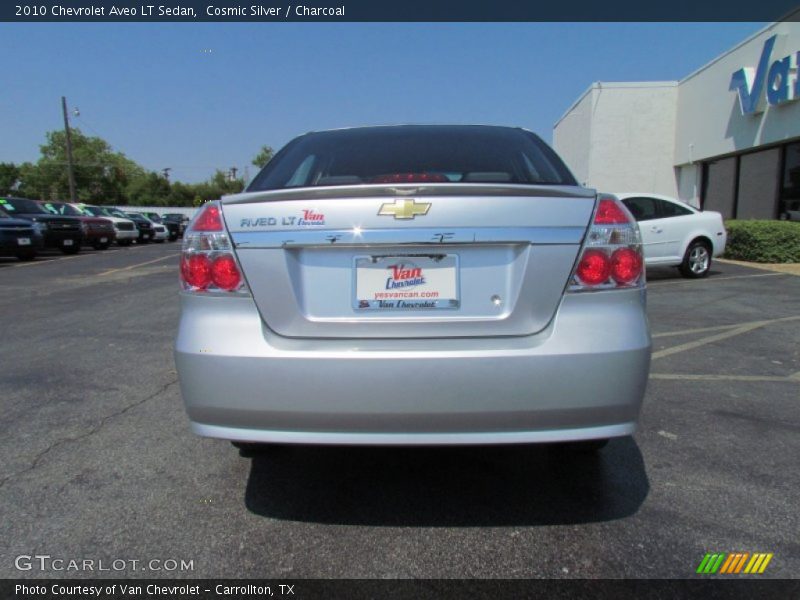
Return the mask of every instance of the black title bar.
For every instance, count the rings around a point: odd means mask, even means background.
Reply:
[[[630,598],[639,600],[696,598],[711,599],[721,598],[751,600],[782,598],[797,598],[800,593],[800,580],[773,580],[750,577],[734,579],[711,576],[704,578],[681,580],[485,580],[429,580],[341,580],[302,579],[270,580],[140,580],[134,579],[98,580],[86,579],[0,580],[0,595],[2,599],[79,600],[93,599],[104,600],[175,600],[180,599],[203,600],[333,600],[337,599],[358,600],[450,599],[489,600],[541,598],[570,600],[583,598],[624,600]]]
[[[500,22],[571,21],[774,21],[782,19],[800,20],[798,0],[718,0],[714,1],[680,0],[657,2],[638,0],[578,0],[489,2],[485,0],[402,0],[395,2],[376,0],[299,0],[237,2],[229,0],[172,0],[162,3],[96,0],[32,0],[28,2],[18,0],[0,5],[0,21],[39,22],[377,22]]]

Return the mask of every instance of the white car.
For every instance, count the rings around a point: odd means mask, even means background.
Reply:
[[[148,219],[152,223],[153,231],[153,237],[152,239],[154,242],[161,243],[165,242],[169,237],[169,232],[166,226],[161,223],[153,221],[153,220],[146,217],[143,217]]]
[[[721,214],[713,211],[701,211],[678,200],[665,196],[642,193],[624,193],[616,195],[628,209],[639,224],[643,245],[646,266],[677,266],[685,277],[694,278],[704,277],[708,274],[713,258],[722,255],[726,247],[727,235]]]

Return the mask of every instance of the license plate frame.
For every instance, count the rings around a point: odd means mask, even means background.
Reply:
[[[393,253],[382,255],[361,255],[353,257],[352,284],[352,308],[358,312],[367,311],[389,312],[402,311],[410,312],[452,310],[460,308],[460,268],[458,254],[411,254]]]

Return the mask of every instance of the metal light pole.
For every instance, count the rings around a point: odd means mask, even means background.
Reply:
[[[62,107],[65,131],[66,139],[66,147],[68,163],[69,188],[70,192],[70,197],[72,204],[77,202],[76,188],[73,159],[71,135],[67,110],[66,98],[62,96]]]

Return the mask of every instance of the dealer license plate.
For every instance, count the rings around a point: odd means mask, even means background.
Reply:
[[[354,308],[360,310],[370,309],[387,311],[404,310],[454,309],[459,307],[458,282],[458,259],[456,255],[403,255],[399,256],[374,256],[356,257],[355,262]]]

